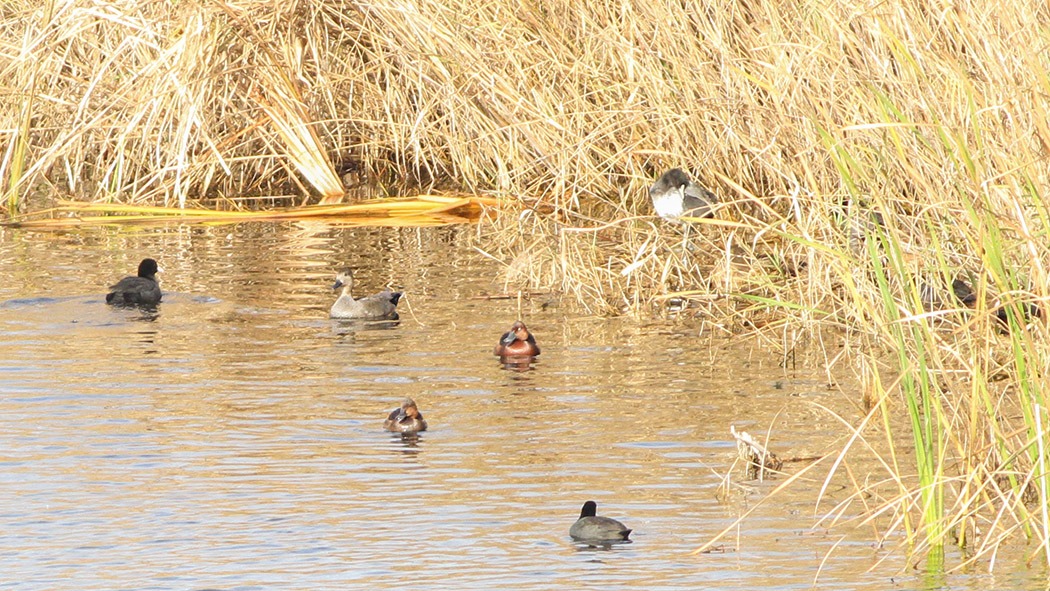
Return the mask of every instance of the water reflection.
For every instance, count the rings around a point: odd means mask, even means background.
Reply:
[[[139,322],[154,322],[160,317],[160,310],[158,306],[154,305],[148,306],[138,306],[120,307],[121,314],[128,320]]]
[[[339,335],[344,335],[351,334],[358,331],[371,330],[389,330],[397,328],[400,324],[400,320],[387,320],[377,321],[361,320],[339,319],[333,319],[334,327],[334,332]]]
[[[633,540],[628,539],[628,540],[609,542],[589,542],[573,541],[573,546],[577,552],[608,552],[613,550],[618,547],[633,543]]]
[[[535,368],[533,366],[536,362],[536,357],[525,356],[523,357],[506,357],[500,358],[499,366],[503,369],[518,372],[526,372],[531,371]]]
[[[421,446],[420,448],[421,436],[419,433],[406,433],[404,434],[392,434],[391,440],[400,443],[400,447],[396,449],[399,453],[406,454],[419,454],[422,450]]]

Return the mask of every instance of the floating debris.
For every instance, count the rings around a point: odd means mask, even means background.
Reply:
[[[738,455],[747,465],[747,478],[762,480],[766,471],[779,472],[783,465],[783,461],[759,443],[749,434],[743,431],[738,432],[731,424],[730,433],[737,442]]]

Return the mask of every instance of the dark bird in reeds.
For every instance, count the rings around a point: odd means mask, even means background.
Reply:
[[[533,357],[540,354],[540,350],[534,337],[523,322],[519,320],[514,323],[508,332],[503,334],[499,342],[494,351],[494,354],[502,358],[515,357]]]
[[[712,217],[714,213],[714,207],[719,201],[718,197],[713,193],[691,181],[687,174],[681,169],[675,168],[664,173],[649,189],[649,194],[656,212],[661,218],[676,221],[681,217],[690,217],[705,218]]]
[[[1026,327],[1035,320],[1043,317],[1042,311],[1038,304],[1031,302],[1014,302],[1014,312],[1015,320],[1020,323],[1021,327]],[[1002,332],[1009,332],[1010,326],[1010,315],[1007,310],[1008,304],[1000,300],[996,306],[995,317],[999,324],[999,330]]]
[[[338,273],[332,289],[337,290],[342,288],[342,292],[333,305],[330,311],[330,317],[338,319],[387,320],[398,320],[399,316],[396,309],[402,292],[386,290],[379,293],[356,299],[351,294],[354,283],[353,274],[351,268],[345,268]]]
[[[413,399],[409,398],[405,398],[400,407],[392,411],[388,416],[384,423],[385,429],[407,435],[414,434],[426,430],[428,425]]]
[[[583,505],[579,519],[570,527],[570,535],[573,539],[586,542],[609,543],[627,541],[632,530],[613,518],[595,516],[597,504],[593,501],[587,501]]]
[[[924,281],[920,282],[919,293],[921,302],[926,310],[935,310],[950,306],[958,306],[973,307],[977,298],[971,286],[961,279],[955,278],[951,284],[951,298],[945,298],[941,296],[941,290],[932,283]]]
[[[106,303],[120,306],[155,305],[161,301],[162,293],[158,281],[155,276],[159,269],[157,262],[151,258],[146,258],[140,262],[136,276],[125,277],[116,284],[110,287],[111,292],[106,295]]]

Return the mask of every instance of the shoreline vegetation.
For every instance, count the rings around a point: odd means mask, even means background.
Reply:
[[[14,0],[2,6],[0,184],[8,219],[57,206],[56,199],[112,207],[168,207],[265,214],[280,208],[338,206],[344,199],[439,192],[480,195],[516,205],[478,228],[486,251],[507,263],[507,281],[524,289],[551,289],[593,314],[659,314],[671,303],[703,319],[709,330],[751,335],[789,350],[812,343],[824,348],[829,371],[859,374],[858,416],[841,418],[843,446],[805,474],[844,483],[855,492],[834,506],[814,499],[827,523],[870,527],[874,543],[896,544],[939,565],[944,545],[958,545],[968,562],[992,568],[1001,544],[1027,540],[1032,559],[1050,563],[1047,316],[1050,212],[1045,200],[1050,178],[1050,14],[1045,4],[1013,1],[934,6],[921,2],[697,3],[432,2],[98,2]],[[715,216],[685,227],[653,217],[646,190],[662,171],[681,166],[722,200]],[[877,474],[855,474],[850,463],[862,455],[884,466]]]

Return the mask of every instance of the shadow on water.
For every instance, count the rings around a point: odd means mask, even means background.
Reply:
[[[56,304],[62,302],[71,302],[82,298],[69,297],[63,298],[38,297],[32,298],[17,298],[5,301],[0,303],[0,309],[17,309],[38,306],[46,306]]]
[[[26,313],[28,318],[38,318],[55,323],[85,324],[101,326],[121,323],[125,321],[155,321],[159,315],[160,305],[107,305],[105,299],[92,296],[72,296],[56,298],[47,297],[29,298],[17,298],[0,302],[0,310],[22,311]]]

